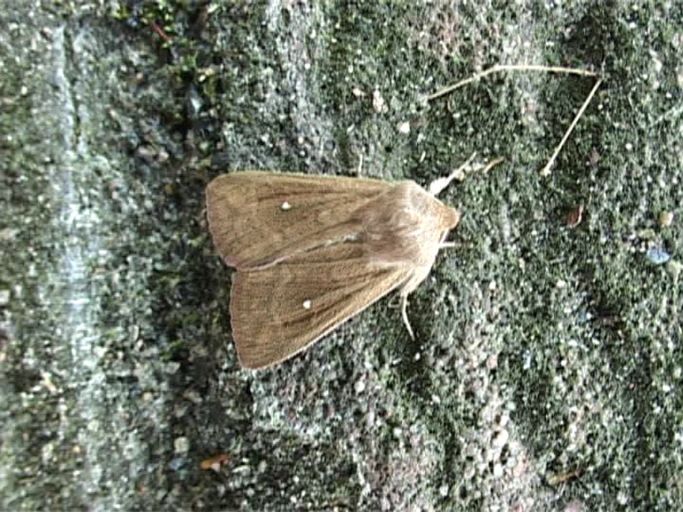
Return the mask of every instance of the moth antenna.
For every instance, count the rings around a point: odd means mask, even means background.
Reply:
[[[446,188],[447,188],[450,183],[459,176],[461,176],[465,168],[467,168],[476,156],[476,152],[470,156],[468,160],[459,167],[448,176],[443,178],[439,178],[431,182],[428,188],[430,194],[435,196],[437,195]]]
[[[409,321],[407,313],[407,306],[408,304],[407,295],[401,295],[401,312],[403,321],[412,340],[416,339],[415,338],[414,333]]]

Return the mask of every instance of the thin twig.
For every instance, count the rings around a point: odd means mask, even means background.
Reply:
[[[504,157],[498,157],[490,162],[482,169],[482,173],[485,174],[498,164],[502,163],[505,159]]]
[[[541,176],[547,177],[551,174],[550,170],[554,162],[562,148],[568,139],[570,135],[592,99],[597,90],[602,83],[602,79],[598,79],[594,86],[573,120],[559,144],[545,166],[540,172]]]
[[[446,87],[428,96],[426,101],[431,101],[447,94],[461,87],[470,83],[481,79],[494,73],[504,71],[543,71],[552,73],[573,74],[583,76],[596,77],[599,75],[590,71],[579,69],[553,66],[531,65],[494,65],[494,66],[473,76]]]
[[[165,31],[154,21],[151,21],[150,24],[151,27],[163,41],[170,44],[172,41],[171,37],[167,35]]]
[[[490,68],[442,89],[430,95],[425,98],[429,101],[439,98],[459,88],[497,72],[508,71],[540,71],[552,73],[571,74],[582,76],[599,78],[581,107],[550,158],[546,164],[540,172],[541,176],[550,176],[550,170],[562,148],[581,117],[585,111],[602,82],[602,80],[597,73],[580,69],[554,66],[532,65],[496,65]]]

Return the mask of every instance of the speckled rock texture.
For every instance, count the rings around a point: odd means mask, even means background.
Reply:
[[[683,350],[682,345],[683,191],[683,5],[679,2],[362,2],[76,1],[0,0],[0,510],[475,511],[677,510],[683,508]],[[441,196],[464,214],[452,238],[458,246],[440,254],[430,278],[412,295],[408,313],[418,338],[413,342],[403,327],[395,298],[381,301],[300,356],[272,370],[252,372],[239,369],[230,335],[228,307],[231,271],[218,260],[207,234],[202,190],[219,173],[256,169],[414,180],[422,185],[455,169],[475,151],[478,163],[504,157],[489,173],[471,173]],[[539,173],[595,82],[590,78],[531,72],[499,73],[427,103],[426,95],[495,64],[570,65],[598,72],[605,79],[547,178]]]

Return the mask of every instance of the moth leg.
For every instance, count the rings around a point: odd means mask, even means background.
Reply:
[[[407,294],[401,294],[401,312],[403,321],[406,327],[410,337],[414,340],[415,338],[414,333],[409,321],[407,313],[407,304],[408,306]]]
[[[423,282],[430,272],[431,264],[415,267],[410,275],[406,279],[400,291],[401,307],[402,319],[410,336],[414,341],[415,337],[414,332],[410,324],[407,313],[408,295],[415,291],[419,285]]]
[[[447,232],[442,235],[442,236],[439,242],[439,250],[444,249],[458,247],[456,246],[460,245],[455,242],[451,241],[445,241],[445,237],[446,238],[448,233]]]

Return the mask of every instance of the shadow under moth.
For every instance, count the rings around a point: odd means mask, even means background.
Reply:
[[[236,270],[232,278],[230,309],[232,332],[239,360],[243,367],[256,369],[275,365],[298,353],[393,290],[400,289],[402,316],[409,333],[413,335],[406,313],[407,297],[428,276],[439,250],[449,244],[444,242],[448,232],[458,224],[461,215],[457,210],[442,203],[435,196],[449,184],[456,174],[434,181],[427,192],[413,181],[388,182],[369,179],[248,171],[218,176],[206,187],[206,200],[209,229],[215,246],[222,259]]]

